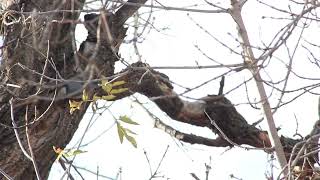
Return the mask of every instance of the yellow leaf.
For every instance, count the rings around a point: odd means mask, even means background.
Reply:
[[[301,173],[302,171],[301,167],[299,166],[294,166],[293,171],[295,173]]]
[[[116,96],[111,94],[109,95],[100,97],[102,98],[101,99],[106,100],[109,101],[107,100],[112,100],[116,98]]]
[[[55,148],[57,147],[53,146],[53,150],[54,150],[57,155],[58,153],[58,155],[55,161],[57,161],[61,158],[64,153],[64,150],[60,148]]]
[[[62,150],[64,149],[58,148],[57,149],[54,145],[53,147],[53,151],[54,149],[55,153],[59,154],[64,151]]]
[[[161,90],[165,92],[171,89],[164,83],[160,83],[159,86]]]
[[[109,80],[102,80],[100,85],[101,85],[102,88],[105,92],[109,94],[111,92],[112,88],[112,84],[107,81]]]
[[[128,88],[122,88],[118,89],[112,89],[110,92],[110,94],[118,94],[123,92],[128,91]]]
[[[81,106],[83,102],[84,101],[81,101],[69,100],[70,112],[70,114],[73,114],[74,111],[78,109],[79,111],[81,107]]]
[[[121,80],[122,81],[118,81],[112,82],[112,86],[114,86],[112,87],[122,85],[126,83],[125,81]]]
[[[102,83],[98,85],[103,86],[109,83],[110,82],[106,79],[102,79],[101,82]]]
[[[89,100],[89,95],[86,90],[85,88],[83,91],[82,97],[82,101],[86,101],[85,102]]]
[[[93,100],[94,101],[96,101],[101,99],[103,98],[99,96],[95,94],[94,93]]]

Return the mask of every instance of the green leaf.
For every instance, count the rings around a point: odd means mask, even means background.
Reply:
[[[118,134],[121,144],[123,143],[123,139],[124,135],[126,135],[125,129],[118,123],[117,124],[117,128]]]
[[[70,157],[80,154],[87,152],[88,151],[84,151],[77,149],[79,150],[72,150],[67,153],[63,154],[67,157]]]
[[[125,131],[128,133],[134,134],[137,135],[137,134],[129,129],[125,128]]]
[[[125,134],[126,139],[136,148],[137,148],[137,143],[134,137],[131,136],[127,134]]]
[[[125,115],[126,116],[120,116],[119,119],[121,121],[129,124],[136,125],[140,125],[138,123],[132,120],[132,119]]]
[[[73,155],[78,155],[79,154],[86,153],[88,151],[84,151],[79,149],[78,150],[74,150],[73,153]]]

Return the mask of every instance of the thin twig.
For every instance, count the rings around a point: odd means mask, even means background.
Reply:
[[[15,180],[10,176],[5,172],[5,171],[0,168],[0,173],[9,180]]]
[[[146,151],[144,149],[144,154],[148,163],[150,175],[151,177],[153,173],[152,174],[152,169],[150,161]]]
[[[112,178],[104,175],[103,176],[100,172],[99,175],[95,174],[98,172],[91,170],[81,167],[74,165],[73,165],[75,168],[85,171],[94,175],[100,176],[98,177],[105,178],[111,180],[115,180],[115,178]]]
[[[200,180],[200,178],[194,173],[190,173],[191,176],[196,180]]]
[[[26,128],[26,136],[27,142],[29,149],[32,160],[32,161],[36,175],[38,180],[41,180],[42,179],[40,175],[39,169],[37,164],[36,159],[33,152],[29,136],[29,129],[27,123],[28,125],[28,105],[26,108],[25,119],[26,125],[25,130]]]
[[[13,129],[17,140],[20,147],[20,148],[25,156],[30,160],[32,161],[32,158],[31,157],[27,152],[23,146],[21,140],[17,129],[17,125],[14,118],[14,115],[13,102],[12,103],[13,99],[12,97],[9,101],[11,113],[11,117],[12,123],[14,129]]]
[[[61,166],[65,172],[67,171],[67,167],[66,167],[64,159],[63,161],[61,157],[59,160],[60,167]],[[70,178],[70,180],[75,180],[72,175],[73,174],[68,174],[68,178]]]
[[[160,167],[165,157],[167,152],[168,152],[169,146],[168,144],[166,148],[166,149],[159,163],[158,164],[157,168],[156,169],[152,175],[149,179],[150,180],[154,178],[157,174]]]

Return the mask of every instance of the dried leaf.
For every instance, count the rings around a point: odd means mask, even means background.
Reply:
[[[54,149],[55,153],[59,154],[64,151],[62,150],[64,149],[58,148],[57,149],[54,145],[53,147],[53,151]]]
[[[76,110],[80,110],[81,106],[83,102],[84,101],[81,101],[69,100],[70,112],[70,114],[74,114],[72,113]]]
[[[58,155],[55,161],[57,161],[61,158],[64,153],[64,150],[60,148],[55,148],[57,147],[53,146],[53,150],[54,150],[57,155],[58,153]]]
[[[171,89],[164,83],[160,82],[159,85],[160,89],[164,92],[166,92]]]

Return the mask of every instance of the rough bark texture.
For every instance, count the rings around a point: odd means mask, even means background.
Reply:
[[[89,14],[85,16],[85,25],[89,32],[87,40],[81,44],[80,50],[76,53],[73,34],[75,27],[74,21],[78,19],[79,14],[68,11],[59,12],[55,10],[78,10],[82,8],[83,1],[73,1],[21,0],[14,4],[9,5],[8,10],[10,16],[20,20],[5,26],[5,42],[3,59],[1,63],[0,106],[0,168],[15,179],[36,179],[32,162],[24,156],[18,144],[12,125],[11,107],[8,102],[12,99],[13,117],[18,125],[17,131],[24,147],[28,150],[26,135],[28,133],[31,146],[42,178],[47,179],[50,168],[56,156],[51,147],[65,147],[72,137],[89,104],[84,104],[81,108],[71,115],[69,111],[68,97],[60,95],[60,91],[69,80],[89,81],[97,78],[114,76],[114,64],[118,59],[117,50],[125,35],[126,30],[122,25],[138,8],[138,6],[122,6],[116,14],[104,13],[100,16],[96,14]],[[128,96],[136,92],[143,94],[152,100],[166,113],[174,120],[197,126],[207,127],[220,136],[216,139],[210,139],[182,133],[175,131],[174,136],[185,142],[205,144],[211,146],[229,146],[246,144],[255,147],[263,148],[272,146],[267,133],[252,126],[238,113],[230,101],[222,95],[209,95],[195,102],[188,102],[181,99],[175,93],[167,76],[151,69],[144,63],[135,63],[118,74],[117,80],[128,82],[120,87],[129,87],[129,91],[118,94],[115,100]],[[290,154],[292,147],[299,141],[282,137],[286,153]],[[103,93],[96,82],[90,93]],[[145,0],[128,0],[134,3],[145,3]],[[51,13],[36,13],[48,11],[55,11]],[[70,94],[70,98],[76,97]],[[0,179],[4,178],[0,174]]]
[[[64,24],[58,22],[67,19],[71,20],[79,18],[77,13],[30,14],[30,12],[42,12],[58,9],[64,9],[68,10],[72,6],[76,9],[82,8],[82,2],[80,1],[75,4],[71,5],[71,1],[49,1],[43,0],[31,1],[25,0],[9,6],[13,16],[22,20],[6,27],[4,55],[1,66],[1,75],[0,106],[0,122],[9,127],[0,126],[0,163],[3,170],[15,179],[36,179],[32,162],[24,156],[18,144],[11,124],[10,107],[8,103],[9,99],[13,98],[14,118],[18,126],[25,125],[25,118],[30,122],[39,117],[49,107],[50,101],[42,101],[29,99],[36,93],[40,86],[36,86],[29,84],[32,82],[40,82],[40,76],[33,73],[29,70],[43,72],[44,65],[47,59],[51,60],[55,65],[56,70],[61,73],[62,77],[67,78],[74,75],[75,71],[71,68],[66,71],[65,68],[74,66],[73,55],[73,38],[71,34],[74,30],[74,25],[70,24]],[[85,109],[74,115],[69,115],[67,100],[54,102],[47,112],[38,121],[33,123],[28,126],[31,145],[34,153],[41,177],[46,180],[51,166],[55,158],[55,154],[52,150],[52,146],[64,147],[72,137],[85,111]],[[18,129],[23,146],[27,149],[26,132],[25,128]],[[44,71],[46,76],[56,78],[56,73],[53,67],[49,65]],[[41,96],[53,97],[53,92],[41,89]],[[16,88],[5,85],[9,83],[21,86],[21,88]],[[48,82],[44,77],[43,83]],[[24,19],[32,16],[32,19]],[[29,12],[25,14],[18,12]],[[24,70],[22,66],[26,67]]]
[[[81,44],[80,51],[76,53],[74,34],[75,24],[79,16],[78,10],[82,9],[84,0],[74,1],[69,0],[65,1],[61,0],[50,1],[42,0],[22,0],[18,1],[6,1],[2,2],[8,13],[3,16],[7,23],[3,25],[5,38],[1,68],[0,111],[0,168],[15,179],[36,179],[32,162],[24,156],[17,142],[17,138],[14,133],[9,100],[12,99],[13,117],[18,125],[17,130],[23,146],[29,153],[26,136],[28,132],[30,142],[42,179],[46,179],[49,173],[50,168],[56,156],[52,148],[54,146],[64,148],[71,139],[87,108],[87,104],[79,111],[71,115],[69,111],[68,98],[59,94],[66,80],[80,80],[85,81],[92,78],[107,77],[114,74],[114,64],[118,59],[117,50],[125,35],[126,31],[122,24],[140,7],[123,5],[119,10],[116,15],[105,12],[103,16],[90,14],[85,17],[85,25],[89,32],[87,40]],[[143,3],[147,0],[129,0],[134,3]],[[27,130],[25,125],[28,121]]]

